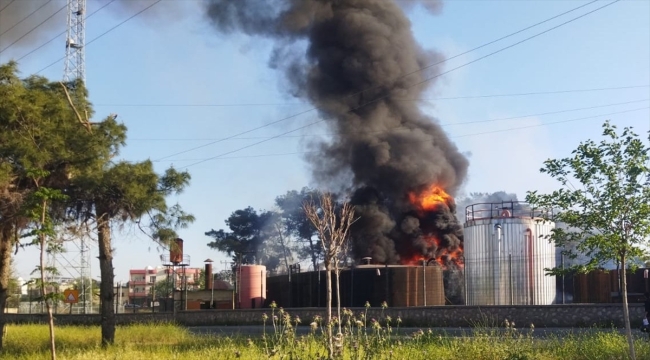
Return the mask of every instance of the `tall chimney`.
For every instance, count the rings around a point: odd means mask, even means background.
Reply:
[[[205,263],[205,290],[212,290],[214,281],[213,278],[212,265],[211,263],[207,263],[206,265]]]

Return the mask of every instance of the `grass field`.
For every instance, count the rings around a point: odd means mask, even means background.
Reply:
[[[279,324],[274,329],[270,322],[266,336],[248,339],[241,337],[227,337],[211,335],[196,335],[183,328],[168,324],[149,324],[118,327],[116,334],[116,344],[106,349],[100,347],[100,327],[58,327],[56,332],[57,340],[57,354],[60,359],[89,359],[93,360],[114,359],[182,359],[186,360],[227,359],[318,359],[326,354],[321,329],[316,326],[312,335],[297,337],[293,336],[292,327]],[[411,334],[401,334],[397,328],[382,327],[371,324],[368,328],[368,335],[353,326],[349,326],[340,348],[344,359],[495,359],[537,359],[541,360],[562,359],[625,359],[627,348],[625,338],[616,332],[606,331],[588,335],[578,335],[540,340],[519,333],[530,334],[530,329],[508,331],[499,335],[478,329],[463,337],[449,337],[427,330]],[[0,357],[8,359],[49,359],[47,325],[8,325],[4,351]],[[650,346],[643,340],[637,340],[637,358],[650,360]]]

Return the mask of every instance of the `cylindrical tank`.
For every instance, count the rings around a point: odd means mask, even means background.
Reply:
[[[179,264],[183,262],[183,240],[179,238],[176,238],[170,247],[170,262],[173,264]]]
[[[236,269],[237,289],[236,301],[241,309],[260,308],[263,306],[266,299],[266,267],[262,265],[241,265]]]
[[[547,276],[544,268],[554,268],[556,264],[556,248],[553,243],[539,236],[549,235],[556,224],[549,221],[542,221],[531,212],[527,214],[518,206],[519,211],[502,210],[495,215],[492,210],[489,216],[471,216],[469,208],[467,220],[464,226],[464,241],[466,301],[467,305],[538,305],[551,304],[556,300],[557,289],[555,276]]]
[[[413,266],[391,267],[392,277],[393,292],[392,296],[393,300],[392,306],[397,307],[424,306],[445,305],[445,298],[443,282],[443,271],[439,266],[433,265],[431,266],[423,266],[417,267]]]

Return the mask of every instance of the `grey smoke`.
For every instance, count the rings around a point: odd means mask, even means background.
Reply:
[[[523,203],[519,203],[518,196],[514,193],[510,193],[503,191],[492,192],[494,193],[482,192],[475,192],[463,197],[456,199],[458,205],[456,214],[458,219],[463,222],[465,221],[467,211],[473,212],[477,214],[483,213],[485,215],[490,211],[494,211],[499,212],[501,208],[507,208],[512,207],[515,209],[507,209],[519,212],[530,212],[530,207]],[[469,205],[471,208],[467,209]]]
[[[353,250],[357,257],[371,256],[376,262],[395,263],[417,253],[433,258],[444,249],[455,249],[462,245],[462,229],[455,218],[453,202],[433,211],[420,213],[408,202],[408,193],[421,191],[434,182],[453,195],[465,179],[468,162],[442,130],[438,121],[424,114],[411,102],[394,101],[398,98],[418,98],[432,83],[423,80],[441,70],[437,65],[405,77],[410,73],[441,60],[440,54],[422,49],[413,37],[410,22],[404,13],[404,8],[412,8],[417,2],[439,12],[442,3],[435,1],[350,0],[278,0],[266,1],[244,0],[208,0],[205,13],[216,29],[225,34],[239,32],[268,39],[275,45],[269,63],[271,67],[283,72],[289,93],[307,100],[317,107],[326,124],[335,135],[331,141],[311,144],[317,153],[308,157],[315,181],[330,188],[340,188],[343,183],[353,194],[352,199],[361,218],[355,225]],[[422,240],[433,235],[442,240],[441,250]],[[413,229],[414,219],[419,222],[419,228]]]
[[[59,33],[66,30],[67,13],[66,0],[0,0],[0,9],[4,9],[0,14],[0,51],[6,49],[0,55],[1,59],[17,58],[47,41]],[[137,20],[155,24],[167,23],[181,17],[183,13],[197,4],[193,1],[169,1],[163,0],[158,3],[154,0],[116,0],[101,11],[114,16],[118,20],[122,20],[155,3],[152,7],[138,16]],[[87,15],[107,4],[111,0],[87,0]],[[63,55],[65,39],[61,37],[61,55]],[[88,20],[86,25],[87,29],[92,28],[92,20]]]

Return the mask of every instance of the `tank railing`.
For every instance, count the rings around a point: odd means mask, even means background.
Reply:
[[[186,254],[182,254],[182,262],[177,264],[171,262],[171,256],[168,254],[161,254],[160,257],[162,265],[167,267],[168,266],[189,266],[190,264],[190,256]]]
[[[552,218],[552,211],[544,209],[535,208],[531,208],[529,204],[525,202],[513,201],[504,201],[497,203],[478,203],[467,206],[465,214],[465,221],[468,221],[484,219],[507,218]]]

